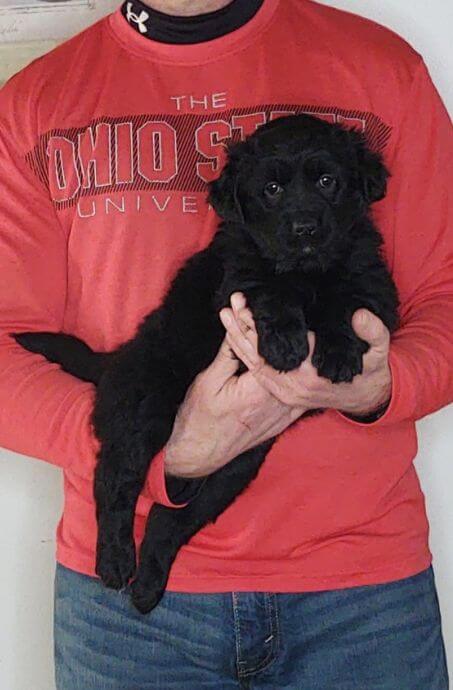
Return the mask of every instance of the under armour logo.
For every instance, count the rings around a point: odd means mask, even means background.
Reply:
[[[146,11],[142,10],[139,16],[133,10],[133,3],[128,1],[126,8],[126,17],[129,23],[135,23],[140,33],[147,33],[146,21],[149,17],[149,15]]]

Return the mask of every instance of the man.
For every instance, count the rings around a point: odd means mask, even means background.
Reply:
[[[148,0],[130,0],[113,14],[28,67],[9,82],[0,95],[0,177],[3,189],[0,211],[1,341],[0,444],[63,467],[65,479],[65,510],[58,532],[55,616],[57,690],[284,688],[314,690],[446,690],[448,682],[423,498],[412,462],[416,451],[415,421],[453,399],[452,360],[453,271],[447,213],[452,154],[451,124],[421,59],[401,38],[371,22],[306,0]],[[174,273],[187,256],[209,243],[217,221],[205,202],[205,184],[220,172],[226,140],[244,137],[266,121],[289,112],[306,112],[364,130],[373,146],[382,151],[392,174],[388,196],[375,210],[385,241],[385,252],[401,296],[401,327],[391,342],[382,322],[363,309],[353,316],[353,329],[370,344],[363,373],[350,384],[333,385],[319,378],[309,359],[299,370],[282,376],[263,364],[258,355],[253,320],[240,293],[221,315],[227,334],[213,365],[197,378],[182,405],[168,446],[152,461],[147,487],[137,506],[136,537],[139,542],[152,500],[178,509],[195,496],[198,480],[264,439],[284,431],[304,410],[322,407],[329,409],[281,434],[253,485],[213,524],[205,528],[178,554],[164,599],[149,616],[141,616],[131,608],[127,592],[110,592],[94,576],[96,526],[91,484],[97,446],[90,423],[94,389],[20,347],[8,335],[22,330],[61,330],[81,337],[97,350],[111,350],[131,336],[141,318],[159,304]],[[184,494],[168,496],[165,474],[187,478]],[[238,378],[235,354],[247,364],[249,371]]]

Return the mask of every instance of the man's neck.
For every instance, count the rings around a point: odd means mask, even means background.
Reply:
[[[178,16],[194,16],[212,12],[221,9],[231,3],[233,0],[142,0],[151,8],[169,15]]]

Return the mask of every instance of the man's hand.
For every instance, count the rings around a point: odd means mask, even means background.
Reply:
[[[249,371],[237,377],[239,363],[225,340],[212,364],[197,377],[189,389],[176,418],[172,434],[166,446],[165,465],[168,474],[187,479],[203,477],[219,469],[241,453],[279,434],[306,411],[303,405],[289,405],[282,402],[264,388]]]
[[[227,332],[227,341],[233,351],[244,363],[259,383],[279,400],[287,405],[309,409],[326,408],[333,408],[355,416],[366,416],[387,403],[390,398],[392,384],[388,358],[390,334],[380,319],[366,309],[359,309],[353,315],[352,326],[358,336],[370,344],[370,349],[364,356],[362,374],[355,377],[351,383],[341,383],[333,384],[328,380],[319,376],[311,361],[315,340],[314,332],[308,335],[310,348],[308,357],[299,368],[287,373],[280,373],[269,366],[258,353],[258,339],[252,315],[247,308],[244,296],[240,293],[235,293],[231,299],[232,309],[223,309],[220,315]]]

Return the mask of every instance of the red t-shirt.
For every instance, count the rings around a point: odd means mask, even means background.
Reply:
[[[367,20],[305,0],[268,0],[247,24],[230,34],[202,44],[177,46],[155,43],[134,30],[118,11],[41,58],[8,82],[0,96],[0,445],[60,465],[64,470],[65,508],[58,530],[58,560],[69,568],[94,574],[96,527],[92,482],[97,444],[90,423],[94,389],[36,355],[23,351],[8,334],[19,330],[59,330],[79,336],[97,350],[111,350],[132,336],[141,318],[160,303],[172,277],[185,259],[208,243],[216,227],[215,213],[205,203],[205,185],[222,166],[225,141],[248,134],[268,119],[289,112],[306,112],[364,130],[373,146],[381,150],[393,175],[387,198],[374,209],[384,236],[386,255],[400,293],[402,325],[392,340],[390,359],[393,381],[392,402],[382,419],[369,425],[352,422],[333,410],[302,422],[279,437],[253,484],[214,523],[204,528],[179,553],[168,584],[170,590],[200,592],[240,590],[308,591],[384,582],[411,575],[430,565],[424,498],[412,463],[417,449],[415,420],[447,404],[453,397],[452,365],[453,277],[451,228],[446,227],[453,154],[450,121],[419,55],[395,34]],[[136,537],[139,542],[153,500],[166,504],[162,451],[152,463],[148,482],[137,508]]]

